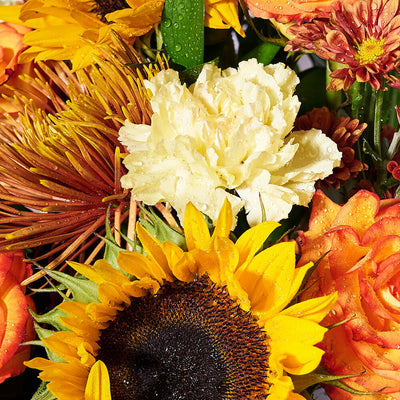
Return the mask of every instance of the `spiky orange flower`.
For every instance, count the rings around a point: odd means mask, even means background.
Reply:
[[[352,119],[343,116],[336,118],[334,113],[329,111],[328,107],[316,108],[302,116],[297,118],[295,122],[295,130],[308,130],[312,128],[319,129],[338,144],[338,149],[342,154],[341,162],[339,167],[335,167],[332,174],[323,180],[318,181],[317,185],[328,187],[330,185],[336,189],[345,184],[351,178],[355,178],[362,171],[368,168],[366,164],[355,158],[355,150],[352,148],[368,125],[365,123],[359,123],[359,119]]]
[[[91,68],[73,73],[64,63],[55,63],[55,69],[51,70],[42,65],[42,72],[37,74],[36,89],[45,88],[51,103],[48,108],[58,110],[54,115],[37,108],[42,106],[40,96],[36,107],[35,100],[29,101],[17,92],[16,102],[26,103],[26,111],[16,120],[9,116],[0,126],[0,251],[49,246],[40,259],[52,256],[56,257],[49,266],[54,267],[67,258],[74,257],[97,240],[91,234],[104,226],[108,208],[111,222],[116,218],[124,218],[125,207],[129,204],[128,191],[121,188],[120,178],[124,171],[120,161],[120,145],[117,139],[120,127],[126,119],[136,123],[149,123],[151,109],[144,95],[140,75],[150,77],[153,73],[148,69],[137,69],[125,65],[132,62],[141,63],[134,53],[123,47],[118,51],[113,51],[107,46],[101,50],[103,54]],[[60,100],[66,93],[70,99],[66,102]],[[48,80],[53,80],[54,89],[47,84]]]
[[[327,90],[348,90],[355,81],[362,82],[369,82],[374,90],[382,89],[385,83],[400,89],[400,82],[394,72],[400,72],[400,9],[399,0],[361,0],[352,5],[345,2],[337,2],[332,9],[329,18],[317,18],[308,23],[290,28],[290,32],[296,36],[293,40],[290,40],[285,48],[286,51],[306,50],[313,51],[320,57],[343,65],[330,74],[332,79]]]

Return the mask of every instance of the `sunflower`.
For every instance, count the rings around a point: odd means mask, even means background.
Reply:
[[[34,29],[24,36],[24,43],[30,47],[21,55],[20,64],[33,60],[72,60],[74,70],[90,65],[93,54],[97,54],[96,47],[92,44],[112,44],[111,31],[117,32],[127,44],[133,44],[136,38],[150,31],[154,25],[160,22],[164,1],[160,0],[29,0],[21,6],[10,6],[2,10],[2,19],[10,22],[21,23]]]
[[[246,231],[235,243],[229,239],[232,222],[232,210],[229,202],[225,200],[211,237],[204,216],[190,203],[186,206],[184,227],[187,250],[182,249],[170,241],[160,242],[138,223],[137,233],[146,255],[136,252],[120,251],[118,255],[118,271],[104,260],[97,260],[93,266],[70,261],[70,266],[88,279],[84,296],[85,300],[73,298],[60,304],[57,309],[65,314],[60,319],[64,329],[41,339],[51,355],[51,359],[36,358],[26,363],[30,367],[42,370],[38,377],[47,383],[48,390],[59,400],[82,399],[227,399],[264,399],[268,396],[269,400],[300,399],[300,395],[293,392],[293,384],[288,374],[307,374],[318,366],[323,352],[313,345],[321,341],[326,331],[319,323],[336,301],[336,294],[288,306],[297,292],[312,263],[295,269],[295,243],[284,242],[258,252],[264,241],[279,224],[272,222],[265,222]]]

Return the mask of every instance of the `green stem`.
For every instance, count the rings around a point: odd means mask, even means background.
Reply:
[[[376,96],[375,103],[374,126],[374,142],[375,150],[379,157],[381,158],[382,154],[381,145],[381,136],[380,138],[381,130],[382,107],[383,99],[383,92],[382,90],[379,90],[375,91]]]
[[[331,110],[335,110],[335,111],[339,109],[341,104],[342,104],[342,91],[334,91],[326,90],[326,96],[328,107]],[[337,69],[339,64],[336,62],[328,61],[326,65],[326,86],[328,86],[332,78],[330,77],[330,73],[335,70]]]

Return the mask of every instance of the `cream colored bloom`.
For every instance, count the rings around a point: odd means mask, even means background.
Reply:
[[[152,94],[151,104],[154,112],[151,125],[136,125],[127,121],[120,131],[120,139],[130,153],[124,161],[129,171],[122,179],[123,187],[132,189],[135,198],[148,204],[154,204],[159,201],[169,201],[182,219],[185,206],[189,201],[215,221],[225,198],[229,197],[235,215],[243,205],[247,210],[250,226],[261,222],[262,217],[260,195],[265,208],[267,220],[279,220],[287,216],[293,204],[307,205],[314,192],[314,182],[331,174],[333,167],[339,165],[341,156],[335,143],[319,131],[315,130],[299,133],[290,133],[300,104],[293,91],[299,80],[293,71],[282,64],[264,66],[254,59],[239,63],[239,69],[230,68],[222,71],[213,64],[205,65],[196,83],[188,88],[180,83],[178,73],[171,69],[161,72],[145,84]],[[224,189],[234,189],[239,196],[229,193]]]

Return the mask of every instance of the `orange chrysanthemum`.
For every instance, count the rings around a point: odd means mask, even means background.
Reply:
[[[352,119],[349,117],[340,117],[336,118],[334,113],[329,111],[326,106],[321,108],[316,108],[304,115],[296,119],[295,124],[295,130],[308,130],[312,128],[319,129],[338,144],[338,150],[342,153],[342,157],[340,166],[333,169],[333,173],[322,181],[318,181],[317,184],[326,187],[330,185],[336,189],[345,184],[351,178],[355,178],[361,171],[366,170],[368,166],[355,158],[355,152],[353,147],[367,126],[366,123],[359,123],[359,119]]]
[[[152,69],[128,67],[129,63],[140,63],[140,59],[133,52],[122,46],[118,52],[105,45],[101,50],[103,57],[87,70],[83,69],[73,73],[65,63],[59,62],[52,63],[54,69],[46,68],[46,64],[42,64],[36,80],[31,79],[32,91],[27,94],[31,100],[16,90],[16,106],[25,106],[25,111],[16,118],[7,115],[0,122],[0,251],[6,251],[44,246],[40,258],[55,257],[47,267],[55,267],[68,258],[75,257],[99,239],[91,235],[103,229],[108,211],[111,223],[118,218],[121,222],[128,214],[129,192],[121,188],[120,178],[124,173],[120,155],[124,150],[118,141],[118,132],[125,119],[144,124],[150,123],[151,107],[144,93],[141,76],[151,77]],[[48,104],[44,103],[42,97],[32,94],[41,90],[49,96]],[[53,81],[53,87],[49,86],[48,81]]]
[[[369,82],[374,90],[378,90],[384,87],[385,82],[394,87],[399,88],[400,82],[393,72],[400,72],[400,0],[361,0],[352,5],[345,2],[337,2],[332,9],[329,18],[319,17],[308,23],[290,28],[290,32],[296,36],[293,40],[290,40],[285,48],[286,51],[306,50],[315,52],[321,58],[343,64],[342,68],[337,69],[330,74],[332,79],[327,90],[348,90],[355,81],[362,82]]]

